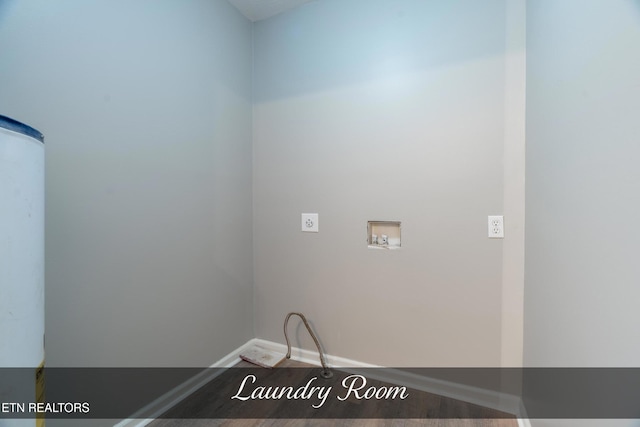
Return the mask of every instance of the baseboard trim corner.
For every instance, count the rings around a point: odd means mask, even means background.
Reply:
[[[517,396],[466,385],[422,376],[397,369],[390,368],[377,371],[372,375],[372,371],[367,370],[366,375],[370,378],[394,384],[402,385],[419,390],[514,414],[516,414],[519,427],[532,427],[526,416],[526,411],[521,399]],[[217,371],[205,371],[170,391],[128,418],[117,423],[113,427],[142,427],[146,426],[163,413],[183,400],[220,374],[218,369]],[[261,339],[253,338],[211,365],[210,368],[230,368],[241,360],[239,356],[243,351],[255,345],[260,346],[268,350],[279,352],[286,354],[287,349],[286,345]],[[381,366],[374,365],[332,355],[325,355],[327,363],[330,367],[344,369],[350,372],[358,373],[358,369],[369,368],[381,368]],[[320,361],[317,352],[294,347],[291,348],[291,359],[320,367]],[[152,417],[139,418],[140,414],[148,414]]]

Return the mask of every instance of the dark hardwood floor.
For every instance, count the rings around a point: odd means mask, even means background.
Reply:
[[[380,419],[376,415],[376,410],[392,410],[393,401],[379,401],[365,406],[360,400],[350,399],[343,401],[336,399],[327,399],[323,409],[334,415],[329,419],[315,419],[317,413],[308,404],[309,412],[299,417],[292,417],[285,415],[292,403],[286,400],[251,402],[239,402],[235,400],[232,408],[224,408],[230,398],[220,399],[220,396],[232,396],[237,393],[242,379],[237,376],[232,380],[215,379],[181,402],[162,416],[150,423],[148,427],[269,427],[274,426],[295,427],[299,426],[318,427],[330,426],[347,427],[405,427],[518,427],[517,420],[507,414],[487,408],[417,390],[408,389],[413,400],[406,404],[413,405],[410,412],[420,416],[409,418],[404,417]],[[286,359],[279,367],[268,371],[258,371],[270,374],[279,368],[311,368],[310,365]],[[287,378],[298,385],[303,385],[306,377],[301,376],[308,369],[300,369],[300,376],[296,377],[297,369],[287,369]],[[269,416],[249,418],[249,403],[260,406]],[[256,367],[243,361],[237,364],[239,372],[257,372],[250,369]],[[275,414],[285,413],[284,417],[273,418]],[[226,414],[224,419],[215,416],[221,413]]]

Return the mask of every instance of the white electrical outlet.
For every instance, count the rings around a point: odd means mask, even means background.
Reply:
[[[319,232],[318,223],[318,213],[301,213],[301,231],[306,232]]]
[[[502,215],[497,216],[488,216],[488,238],[504,238],[504,220]]]

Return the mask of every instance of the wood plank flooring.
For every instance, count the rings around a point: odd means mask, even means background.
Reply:
[[[350,419],[315,419],[311,411],[308,418],[274,418],[248,419],[244,418],[242,401],[238,404],[238,408],[227,419],[212,419],[209,414],[216,412],[211,408],[221,404],[212,400],[211,396],[225,394],[230,396],[236,393],[240,380],[218,384],[213,380],[171,409],[163,416],[150,423],[149,427],[269,427],[275,426],[294,427],[323,427],[327,426],[350,427],[419,427],[517,427],[516,417],[506,418],[504,413],[464,402],[416,390],[410,389],[411,396],[418,396],[424,411],[420,413],[420,418],[379,419],[370,409],[362,408],[358,400],[341,402],[336,399],[327,400],[327,409],[338,415],[348,411]],[[276,410],[285,411],[288,401],[284,400],[258,402]],[[288,368],[308,368],[312,366],[286,359],[279,367]],[[241,368],[254,368],[254,365],[241,361],[235,366]],[[377,407],[381,408],[394,402],[381,401]],[[188,416],[188,419],[180,416]]]

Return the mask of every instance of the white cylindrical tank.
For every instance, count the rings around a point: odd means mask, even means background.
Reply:
[[[7,117],[0,116],[0,367],[15,367],[36,368],[44,364],[44,142],[43,135],[35,129]]]

